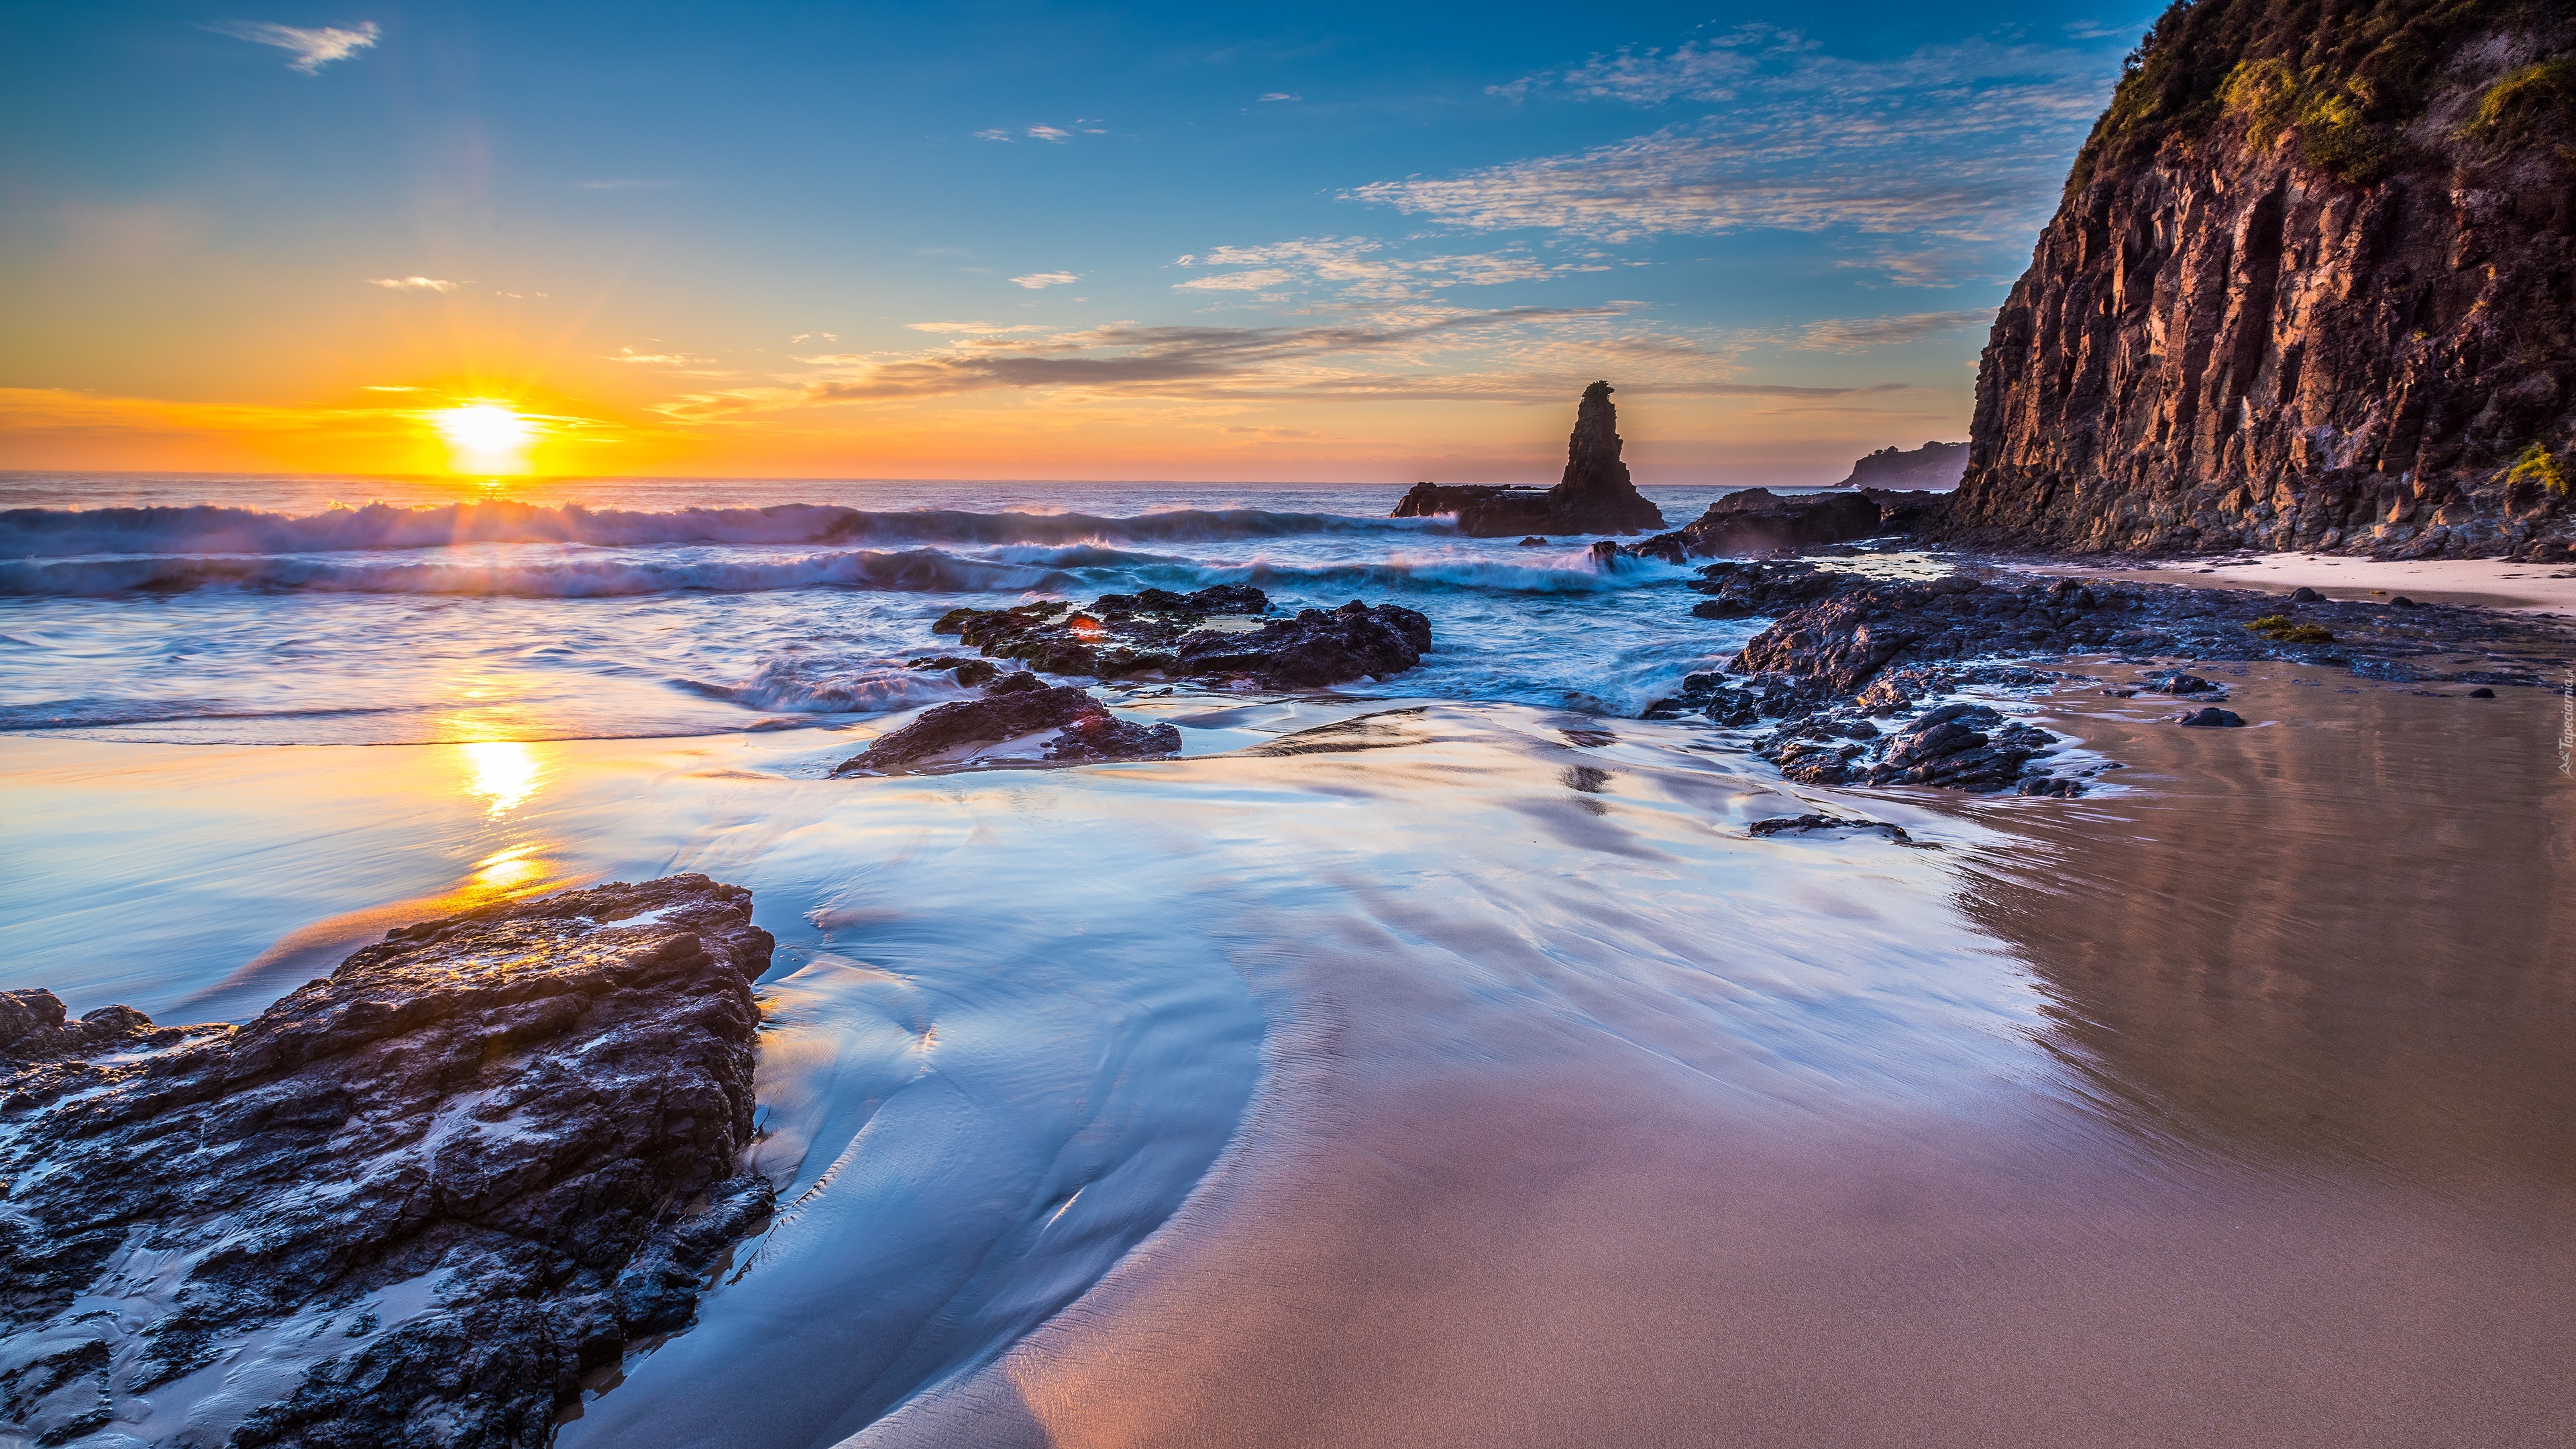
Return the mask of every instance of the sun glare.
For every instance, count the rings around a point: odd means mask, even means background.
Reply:
[[[485,801],[487,819],[500,819],[540,789],[542,769],[537,753],[526,743],[507,741],[485,741],[458,745],[469,773],[464,791]]]
[[[538,431],[532,422],[505,404],[478,401],[427,415],[449,446],[452,472],[464,475],[497,475],[528,472],[527,449]]]

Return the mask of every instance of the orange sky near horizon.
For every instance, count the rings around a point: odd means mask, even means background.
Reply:
[[[379,385],[312,404],[174,400],[38,388],[0,388],[0,469],[31,471],[258,472],[400,476],[664,476],[1147,479],[1265,482],[1554,481],[1577,383],[1562,402],[1405,401],[1263,411],[1177,399],[1047,395],[806,410],[710,423],[672,421],[645,408],[518,386]],[[1847,440],[1818,437],[1813,414],[1764,406],[1772,399],[1668,398],[1628,387],[1620,395],[1628,458],[1642,482],[1737,481],[1738,474],[1829,483],[1860,453],[1885,444],[1884,424]],[[506,407],[526,418],[530,441],[517,465],[459,451],[442,430],[441,418],[473,405]],[[1953,418],[1933,412],[1911,420],[1924,438],[1964,432]]]

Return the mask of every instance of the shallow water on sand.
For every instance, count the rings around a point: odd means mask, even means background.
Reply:
[[[2252,666],[2233,701],[2253,729],[2175,730],[2147,703],[2065,693],[2039,712],[2131,766],[2123,787],[2074,803],[1937,801],[1943,903],[1878,888],[1864,898],[1925,928],[1908,984],[1981,982],[2036,997],[2037,1022],[1987,996],[1923,1034],[1840,1013],[1768,1112],[1745,1109],[1743,1062],[1668,1052],[1615,1011],[1565,1009],[1574,994],[1652,1007],[1652,984],[1599,969],[1588,949],[1528,959],[1513,1000],[1455,985],[1482,977],[1450,957],[1320,951],[1255,980],[1296,1051],[1219,1172],[1155,1243],[985,1373],[924,1395],[859,1438],[864,1445],[1765,1443],[1807,1445],[2536,1445],[2560,1442],[2576,1408],[2576,1079],[2576,903],[2556,887],[2576,851],[2576,785],[2558,763],[2564,701],[2530,690],[2483,702],[2318,681]],[[1839,971],[1852,943],[1826,930],[1790,948]],[[1717,932],[1695,942],[1698,969],[1722,974],[1741,937]],[[1871,1086],[1918,1070],[1944,1090],[1888,1094]],[[2004,958],[1943,950],[1964,923]],[[1883,811],[1890,795],[1833,797]]]
[[[2040,1002],[1953,910],[1935,853],[1863,840],[1753,841],[1745,823],[1805,806],[1706,750],[1704,731],[1498,706],[1174,698],[1152,705],[1246,743],[1234,752],[1163,764],[858,781],[814,778],[856,743],[784,736],[532,745],[498,766],[461,746],[223,750],[28,739],[4,744],[34,834],[50,842],[25,888],[88,903],[69,913],[22,902],[16,927],[77,1011],[112,997],[173,1017],[247,1014],[376,932],[483,894],[696,869],[749,887],[782,949],[766,985],[760,1162],[782,1182],[786,1210],[703,1307],[698,1326],[637,1363],[568,1430],[566,1443],[831,1443],[931,1382],[986,1359],[1071,1301],[1171,1215],[1235,1133],[1263,1069],[1275,1077],[1303,1048],[1257,984],[1313,958],[1444,968],[1439,992],[1540,1016],[1722,1077],[1746,1113],[1792,1111],[1818,1077],[1896,1100],[1929,1101],[2024,1055]],[[129,826],[169,802],[225,822],[138,845]],[[202,941],[229,927],[249,965],[207,982]],[[284,950],[250,944],[285,920],[301,923]]]

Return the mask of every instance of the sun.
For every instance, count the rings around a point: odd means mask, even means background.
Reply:
[[[537,435],[536,424],[504,403],[473,402],[425,415],[445,439],[451,454],[450,468],[453,473],[486,476],[528,472],[527,448]]]

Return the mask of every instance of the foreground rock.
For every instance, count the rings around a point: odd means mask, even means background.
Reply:
[[[933,626],[936,632],[954,632],[989,657],[1023,660],[1050,673],[1116,678],[1152,673],[1279,689],[1312,688],[1389,676],[1414,668],[1433,642],[1429,620],[1416,611],[1389,604],[1368,606],[1355,599],[1334,610],[1305,609],[1291,618],[1258,621],[1271,607],[1265,594],[1248,586],[1226,585],[1184,596],[1152,588],[1135,595],[1104,595],[1084,610],[1056,601],[998,610],[953,609]],[[946,669],[973,662],[942,656],[913,661],[915,667]],[[967,670],[957,669],[960,682],[971,682]],[[1225,627],[1209,627],[1211,619],[1225,619]]]
[[[1061,731],[1045,748],[1045,759],[1072,761],[1137,758],[1176,754],[1182,744],[1177,728],[1168,724],[1142,726],[1119,721],[1102,702],[1077,686],[1046,687],[1034,674],[1022,672],[1000,677],[981,700],[948,703],[926,711],[912,723],[878,738],[867,750],[836,767],[833,776],[901,771],[972,745],[1000,743],[1060,727]]]
[[[160,1028],[119,1007],[68,1024],[50,992],[0,997],[0,1331],[0,1422],[43,1445],[113,1427],[150,1442],[364,1446],[537,1446],[591,1371],[615,1364],[630,1343],[685,1327],[716,1260],[771,1210],[770,1186],[735,1167],[752,1134],[754,981],[769,965],[773,938],[752,924],[749,892],[685,874],[501,905],[397,930],[240,1027]]]
[[[1969,463],[1952,525],[1961,539],[2082,551],[2339,550],[2402,558],[2502,554],[2533,561],[2576,558],[2576,132],[2576,9],[2483,3],[2319,7],[2282,0],[2200,0],[2169,9],[2140,48],[2076,161],[2058,210],[1996,320],[1980,366]]]
[[[1455,513],[1461,531],[1476,538],[1575,533],[1633,533],[1665,527],[1661,511],[1638,493],[1622,460],[1611,385],[1597,381],[1584,391],[1569,442],[1568,462],[1559,484],[1549,489],[1419,483],[1400,501],[1392,517],[1426,517]]]

